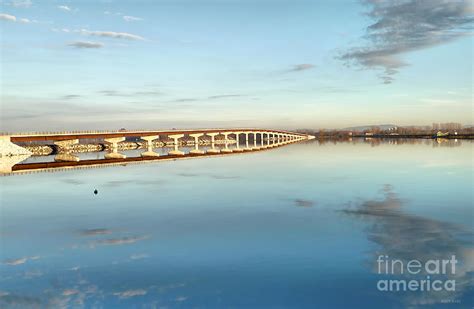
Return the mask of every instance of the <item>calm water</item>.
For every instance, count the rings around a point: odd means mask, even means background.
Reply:
[[[334,144],[315,141],[291,145],[268,151],[233,156],[78,170],[1,177],[0,240],[0,308],[58,307],[115,308],[205,307],[224,308],[312,307],[331,308],[388,308],[411,307],[472,308],[474,295],[473,190],[473,143],[469,141],[438,143],[429,140],[400,144],[359,142]],[[449,259],[454,255],[458,261],[454,275],[432,275],[431,279],[455,280],[455,291],[380,291],[376,284],[383,279],[419,279],[416,275],[386,275],[378,273],[377,260],[379,254],[404,261],[417,260]]]

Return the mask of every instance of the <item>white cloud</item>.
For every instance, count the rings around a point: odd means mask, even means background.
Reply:
[[[22,8],[28,8],[32,6],[32,1],[30,0],[14,0],[10,2],[11,5],[15,7]]]
[[[0,16],[0,20],[15,22],[17,21],[16,17],[12,15],[6,14],[1,13]]]
[[[311,69],[315,67],[313,64],[305,63],[301,64],[298,64],[293,66],[293,68],[289,71],[294,71],[294,72],[298,71],[302,71]]]
[[[105,11],[104,14],[107,15],[114,15],[119,16],[123,14],[121,12],[117,12]]]
[[[30,23],[32,22],[28,19],[26,18],[22,18],[18,21],[21,23]]]
[[[123,19],[128,22],[139,21],[143,20],[142,18],[131,16],[123,16]]]
[[[143,37],[136,35],[128,33],[123,32],[103,31],[91,31],[83,29],[79,31],[80,33],[86,35],[103,37],[114,38],[124,39],[133,40],[145,40]]]
[[[69,12],[73,10],[68,6],[64,5],[59,5],[61,6],[57,6],[58,9]]]
[[[82,48],[93,49],[100,48],[104,47],[104,44],[99,42],[83,41],[74,41],[76,42],[69,43],[68,46],[71,46],[77,48]]]
[[[366,69],[382,69],[380,77],[385,85],[394,82],[394,77],[400,69],[408,65],[402,58],[404,54],[437,46],[471,35],[472,25],[474,18],[472,14],[472,1],[466,0],[451,1],[439,0],[422,1],[412,0],[401,1],[371,0],[365,2],[369,8],[368,16],[375,21],[366,29],[365,43],[357,47],[351,48],[338,57],[349,65],[354,64]]]

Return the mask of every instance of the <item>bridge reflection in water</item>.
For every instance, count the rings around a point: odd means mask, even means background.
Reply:
[[[273,130],[243,129],[208,129],[210,130],[136,131],[98,132],[86,132],[36,133],[14,134],[2,136],[0,147],[0,174],[5,175],[10,175],[21,173],[44,171],[53,171],[74,168],[86,168],[113,165],[117,165],[164,160],[174,160],[182,158],[219,156],[266,150],[305,140],[315,138],[309,135],[285,131]],[[59,151],[55,156],[53,162],[22,162],[28,159],[33,154],[28,150],[14,143],[52,142]],[[103,159],[82,159],[72,150],[71,146],[79,144],[82,140],[101,139],[108,148]],[[121,144],[131,137],[138,138],[145,142],[145,147],[143,152],[138,156],[129,157],[121,152]],[[169,148],[170,150],[164,155],[153,150],[157,148],[155,142],[160,139],[168,141],[162,144],[162,149]],[[201,138],[205,137],[210,139],[205,146]],[[218,141],[221,147],[217,147],[216,137],[223,137]],[[188,138],[184,142],[183,138]],[[251,138],[252,143],[248,143]]]

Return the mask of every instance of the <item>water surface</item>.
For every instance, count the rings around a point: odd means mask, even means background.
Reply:
[[[351,142],[328,142],[308,141],[262,152],[191,160],[181,160],[91,169],[29,174],[1,177],[0,236],[0,308],[54,307],[91,308],[229,307],[264,308],[271,307],[372,308],[413,307],[472,308],[474,295],[473,286],[474,257],[473,240],[473,143],[466,141],[437,142],[430,140],[413,140],[408,143],[401,143],[355,140]],[[424,292],[385,292],[377,290],[377,283],[382,277],[377,271],[376,259],[381,254],[404,260],[448,259],[454,254],[459,261],[456,273],[449,277],[456,281],[456,291]],[[98,157],[102,154],[87,154]]]

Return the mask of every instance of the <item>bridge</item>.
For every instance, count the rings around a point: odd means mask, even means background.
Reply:
[[[244,128],[246,129],[204,129],[178,130],[94,131],[44,132],[0,134],[0,172],[4,174],[22,170],[59,168],[66,167],[81,167],[95,165],[170,159],[175,159],[180,157],[221,155],[226,154],[249,152],[264,150],[314,138],[314,136],[293,132],[279,130]],[[74,154],[74,146],[92,141],[100,140],[102,144],[107,146],[104,159],[96,160],[82,160]],[[55,150],[55,158],[53,162],[17,164],[34,154],[27,147],[32,143],[40,143],[53,146]],[[128,157],[120,151],[128,139],[139,140],[145,149],[140,153],[140,157]],[[154,151],[159,140],[162,146],[171,149],[164,155]],[[190,148],[187,152],[183,151],[183,147]],[[208,143],[203,148],[204,140]],[[215,145],[220,142],[219,148]]]

